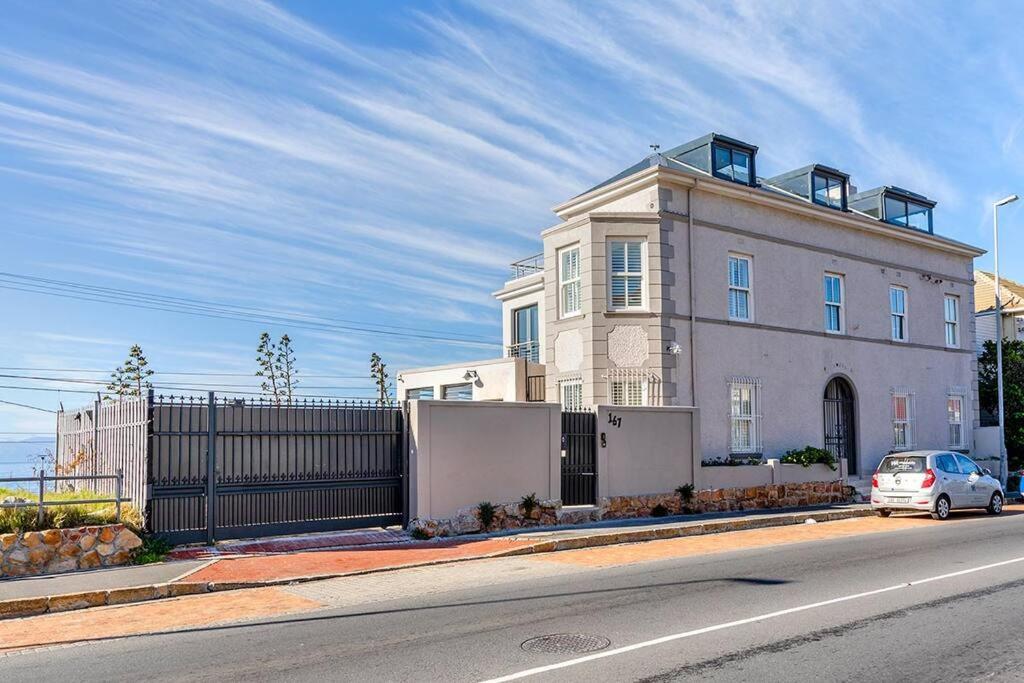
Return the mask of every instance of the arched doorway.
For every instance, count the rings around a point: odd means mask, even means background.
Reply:
[[[856,434],[855,429],[855,399],[852,386],[845,378],[835,377],[827,383],[824,394],[824,447],[837,458],[846,458],[850,475],[857,474]]]

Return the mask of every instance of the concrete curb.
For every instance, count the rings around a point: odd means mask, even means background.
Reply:
[[[874,515],[872,510],[861,508],[713,520],[699,524],[616,531],[562,539],[538,540],[534,544],[468,557],[442,559],[354,571],[300,576],[260,581],[220,582],[170,582],[104,590],[98,590],[49,596],[0,600],[0,619],[21,618],[102,606],[114,606],[221,591],[287,585],[321,580],[478,560],[668,539],[800,524],[813,520],[820,523]]]

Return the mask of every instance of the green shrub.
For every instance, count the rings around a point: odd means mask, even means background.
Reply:
[[[752,454],[750,455],[732,455],[703,459],[701,465],[705,467],[730,466],[755,466],[765,464],[760,454]]]
[[[831,470],[836,471],[836,460],[832,453],[826,450],[818,448],[808,445],[801,449],[796,449],[788,451],[780,460],[784,464],[799,464],[805,467],[809,467],[814,464],[823,464],[828,466]]]
[[[692,501],[694,494],[694,485],[689,483],[680,486],[675,489],[675,491],[679,496],[684,505],[689,503]]]
[[[530,517],[535,509],[539,506],[539,501],[535,492],[523,497],[520,502],[525,514],[525,516]]]
[[[478,504],[477,509],[477,515],[483,530],[488,530],[491,526],[494,520],[496,509],[494,505],[486,500]]]
[[[137,565],[148,564],[163,561],[170,551],[172,547],[165,539],[156,536],[149,535],[142,537],[142,545],[135,550],[132,557],[132,562]]]
[[[651,517],[664,517],[669,515],[669,511],[664,505],[659,503],[651,509]]]

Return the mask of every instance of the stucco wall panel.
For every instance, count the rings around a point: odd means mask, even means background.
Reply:
[[[459,508],[485,501],[499,503],[518,500],[525,495],[535,492],[541,500],[560,498],[560,460],[561,416],[560,405],[552,403],[504,403],[413,401],[410,408],[410,470],[411,484],[410,511],[413,518],[452,518]]]
[[[640,408],[602,405],[598,407],[597,424],[599,435],[598,462],[598,493],[601,497],[638,495],[673,491],[678,486],[693,482],[694,466],[700,462],[699,412],[692,408]],[[605,445],[599,444],[603,433]]]

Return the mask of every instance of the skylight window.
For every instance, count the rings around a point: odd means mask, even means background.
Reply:
[[[748,185],[751,184],[751,154],[735,148],[713,145],[713,174],[719,177]]]

